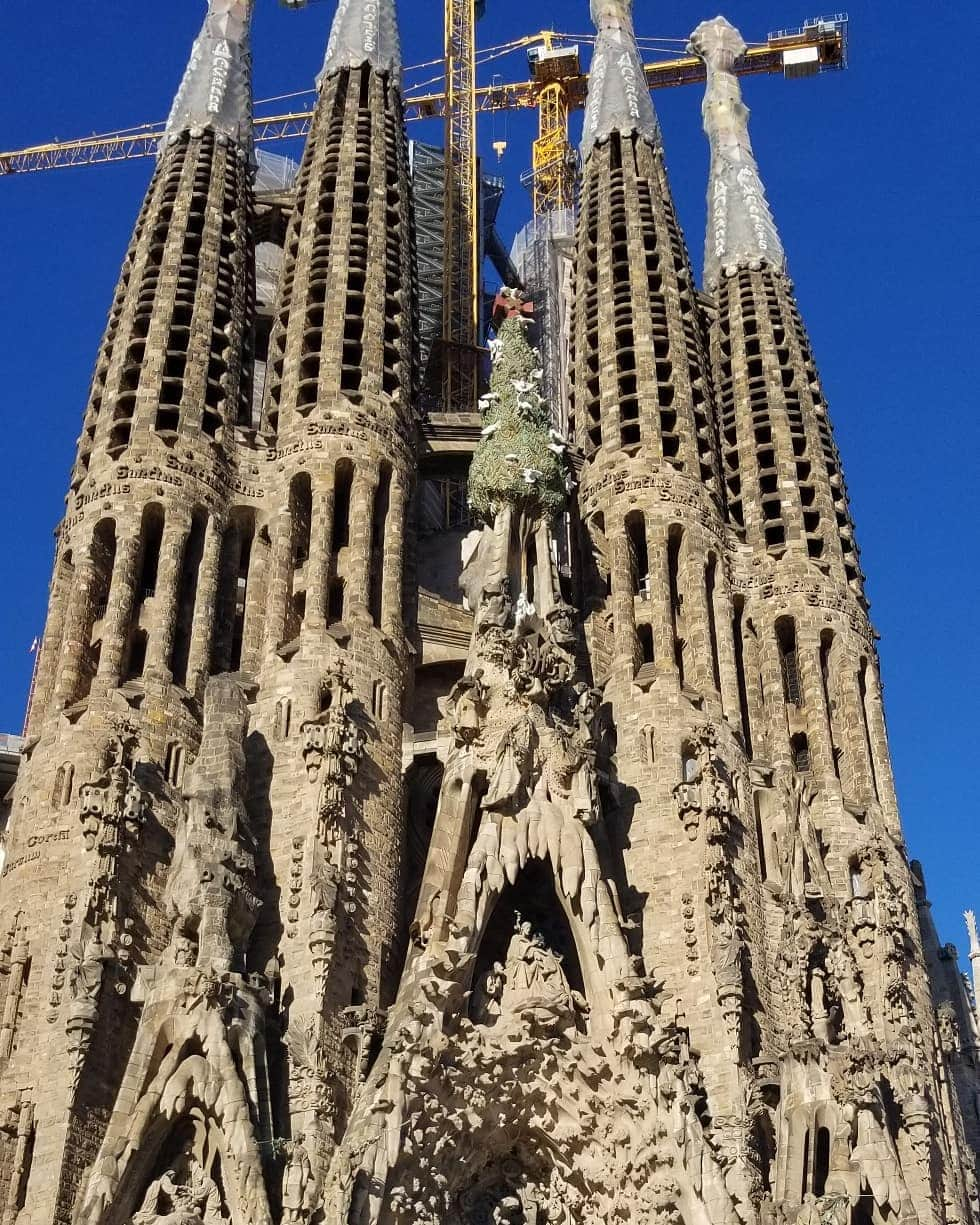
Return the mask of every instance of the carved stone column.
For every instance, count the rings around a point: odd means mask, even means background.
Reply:
[[[408,495],[402,483],[394,479],[391,490],[390,506],[384,543],[384,564],[382,594],[381,626],[384,632],[390,635],[399,633],[402,621],[402,596],[404,561],[404,527],[407,511]]]
[[[89,645],[92,619],[92,588],[96,578],[96,573],[90,545],[88,554],[79,561],[65,614],[65,627],[58,676],[54,693],[54,705],[60,708],[73,700],[78,689]]]
[[[210,670],[212,642],[211,638],[216,600],[222,536],[220,522],[212,515],[208,520],[201,564],[199,570],[187,672],[187,686],[190,692],[199,695],[203,692],[203,685]]]
[[[147,673],[154,676],[168,674],[178,615],[177,600],[184,556],[190,533],[190,518],[187,511],[169,511],[162,542],[154,605],[155,615],[148,648],[146,664]]]
[[[40,656],[32,701],[28,714],[28,735],[34,734],[48,708],[57,679],[60,651],[64,635],[72,589],[73,571],[66,571],[63,557],[59,557],[55,577],[47,622],[42,642],[39,648]]]
[[[319,491],[314,487],[312,511],[309,558],[307,564],[308,581],[304,626],[315,631],[325,627],[328,605],[329,576],[334,514],[334,489]]]
[[[720,676],[722,709],[725,718],[731,727],[741,731],[742,725],[741,702],[739,693],[734,638],[734,612],[723,564],[720,558],[716,564],[714,594],[714,619]]]
[[[680,559],[680,587],[684,603],[686,635],[690,644],[689,657],[691,661],[689,682],[692,688],[703,696],[707,702],[717,701],[710,642],[709,615],[705,583],[705,566],[706,550],[689,527],[684,533]]]
[[[631,566],[628,540],[622,525],[608,526],[610,551],[610,578],[616,663],[627,661],[635,667],[637,652],[634,595],[631,580]]]
[[[662,525],[647,523],[647,539],[649,574],[649,595],[656,667],[659,675],[677,675],[674,628],[671,606],[671,594],[668,559],[667,533]]]
[[[102,648],[97,675],[99,682],[107,688],[114,688],[119,682],[124,656],[136,606],[136,574],[141,544],[138,534],[120,535],[117,545],[107,606],[103,624]]]
[[[369,619],[369,599],[371,576],[372,524],[375,499],[379,485],[380,475],[377,465],[359,465],[355,470],[351,505],[350,564],[348,574],[350,620]]]
[[[826,704],[820,670],[820,646],[818,634],[808,629],[801,621],[798,630],[798,656],[800,679],[807,718],[807,728],[813,773],[820,787],[836,788],[837,784],[832,737],[830,727],[830,713]]]
[[[271,560],[266,607],[268,611],[265,632],[265,655],[273,654],[281,643],[285,622],[286,610],[289,598],[290,577],[292,564],[292,515],[287,509],[276,518],[272,530]]]

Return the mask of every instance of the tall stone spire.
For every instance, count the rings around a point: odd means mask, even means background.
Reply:
[[[635,132],[653,141],[659,141],[660,129],[647,85],[632,23],[632,0],[592,0],[592,14],[598,33],[591,69],[581,150],[583,158],[587,158],[596,144],[606,139],[615,131],[628,136]]]
[[[254,0],[209,0],[207,17],[193,47],[190,59],[167,122],[166,135],[168,140],[176,139],[180,134],[196,129],[209,129],[251,149],[253,108],[251,77],[250,29]]]
[[[388,73],[400,79],[402,67],[399,35],[394,0],[341,0],[335,16],[327,49],[321,81],[343,68],[356,68],[368,63],[378,73]]]
[[[977,1024],[980,1028],[980,936],[978,932],[976,914],[972,911],[968,911],[965,915],[970,941],[970,951],[969,955],[971,964],[973,984],[974,1005],[977,1016]]]
[[[708,196],[708,221],[704,281],[709,289],[717,283],[723,268],[764,262],[781,271],[785,265],[785,256],[754,157],[748,127],[750,112],[744,102],[734,65],[747,49],[741,34],[722,16],[700,25],[691,38],[691,49],[705,61],[709,81],[703,105],[704,127],[711,145],[711,166]]]

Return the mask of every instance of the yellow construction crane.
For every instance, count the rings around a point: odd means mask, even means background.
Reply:
[[[122,161],[155,156],[163,131],[163,123],[149,124],[122,132],[40,144],[0,154],[0,176],[21,174]],[[736,69],[738,75],[781,74],[793,78],[846,66],[847,18],[840,15],[806,24],[800,29],[770,36],[768,42],[751,47]],[[539,108],[543,84],[532,76],[528,80],[495,84],[475,89],[476,114],[498,110]],[[694,56],[686,56],[649,63],[644,67],[651,90],[704,82],[704,64]],[[255,137],[258,144],[307,136],[313,111],[301,110],[255,119]],[[423,94],[410,92],[405,101],[405,117],[409,121],[446,117],[447,94],[443,91]],[[588,77],[580,73],[562,81],[568,100],[568,114],[584,106]],[[564,37],[549,30],[521,39],[515,46],[542,44]]]
[[[467,411],[476,408],[480,294],[480,192],[476,117],[482,112],[531,108],[539,110],[539,134],[533,145],[532,169],[525,179],[532,188],[535,215],[573,207],[579,168],[569,134],[569,115],[585,105],[589,77],[582,72],[576,39],[548,30],[516,40],[507,49],[527,48],[530,71],[526,80],[477,88],[476,24],[487,0],[445,0],[445,90],[426,94],[410,91],[404,103],[407,121],[441,118],[445,121],[443,408]],[[770,35],[766,43],[751,47],[736,67],[739,76],[782,73],[790,79],[846,66],[849,21],[843,13]],[[123,132],[50,143],[0,154],[0,176],[150,157],[156,152],[164,128],[156,124]],[[706,73],[701,59],[688,55],[647,64],[644,70],[651,90],[702,82]],[[255,137],[258,144],[307,135],[313,112],[304,110],[256,119]],[[285,0],[287,7],[302,8],[307,0]]]
[[[485,10],[485,0],[445,0],[445,158],[443,236],[443,317],[442,344],[443,410],[470,411],[476,407],[479,374],[478,357],[480,290],[480,190],[476,124],[476,23]]]

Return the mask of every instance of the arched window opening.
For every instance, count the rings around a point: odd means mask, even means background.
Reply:
[[[218,602],[218,618],[212,671],[217,674],[238,670],[242,665],[242,658],[249,575],[254,537],[254,513],[248,510],[235,511],[222,540]]]
[[[681,687],[685,685],[685,646],[682,634],[682,615],[683,603],[680,591],[680,556],[683,538],[683,529],[676,525],[670,528],[668,539],[668,575],[671,621],[674,644],[675,660]]]
[[[775,1131],[771,1120],[767,1114],[757,1119],[753,1127],[755,1151],[758,1157],[758,1168],[764,1193],[771,1193],[773,1186],[772,1176],[776,1158],[776,1148]]]
[[[811,1137],[809,1127],[804,1138],[802,1169],[801,1200],[804,1200],[810,1191],[811,1181],[810,1156],[811,1152]]]
[[[231,649],[230,670],[237,671],[242,666],[249,577],[252,555],[253,538],[252,531],[254,524],[251,518],[246,528],[242,532],[234,592],[234,606]]]
[[[354,472],[352,463],[348,460],[340,460],[337,465],[335,471],[334,502],[334,514],[332,532],[331,551],[334,555],[350,543],[350,514],[353,479]]]
[[[862,657],[860,661],[858,682],[863,731],[866,748],[870,774],[875,798],[880,800],[876,763],[870,724],[869,707],[869,672],[870,666],[867,658]]]
[[[631,512],[626,519],[626,528],[629,550],[632,589],[634,594],[649,598],[650,592],[649,560],[645,520],[643,512]]]
[[[115,525],[113,519],[102,520],[96,527],[93,536],[91,556],[92,574],[88,605],[85,611],[85,620],[78,638],[84,645],[84,652],[79,662],[77,683],[74,692],[68,695],[68,704],[82,700],[88,696],[94,677],[98,670],[102,646],[102,622],[106,615],[116,558],[117,544]]]
[[[653,665],[655,661],[655,651],[653,627],[649,624],[639,624],[636,630],[643,665]]]
[[[379,721],[384,721],[387,716],[388,694],[387,687],[382,681],[376,681],[373,686],[372,705],[372,713],[374,718]]]
[[[822,1126],[817,1129],[814,1155],[813,1192],[817,1197],[823,1196],[825,1192],[830,1170],[831,1140],[831,1134],[829,1128]]]
[[[151,598],[156,594],[164,525],[164,516],[162,508],[156,504],[150,504],[144,508],[141,525],[139,575],[136,591],[137,603]]]
[[[190,533],[185,547],[178,584],[175,628],[170,665],[174,683],[181,686],[186,686],[201,563],[203,559],[208,515],[202,510],[196,510],[193,515]]]
[[[776,633],[779,650],[785,701],[791,705],[801,707],[803,703],[795,622],[792,617],[782,617],[776,623]]]
[[[523,561],[522,589],[525,601],[531,607],[535,607],[538,563],[536,538],[532,536],[526,540]]]
[[[754,796],[753,805],[754,803],[755,825],[759,868],[761,881],[766,882],[769,878],[769,869],[766,840],[766,832],[764,824],[762,806],[762,793],[757,791]]]
[[[836,738],[836,704],[832,695],[832,684],[830,663],[834,640],[834,633],[828,630],[821,633],[820,646],[820,671],[823,694],[827,715],[834,769],[837,779],[841,779],[840,760],[842,755]]]
[[[345,604],[345,585],[343,580],[339,578],[332,578],[329,582],[328,588],[327,619],[327,624],[335,624],[343,621]]]
[[[715,691],[721,693],[721,674],[719,648],[715,606],[717,579],[717,559],[714,554],[709,554],[705,572],[705,592],[712,666],[712,674]]]
[[[292,524],[292,562],[295,570],[301,569],[307,562],[310,551],[312,516],[312,490],[310,474],[303,472],[294,477],[290,485],[289,496],[289,507]]]
[[[805,734],[800,733],[793,736],[791,740],[791,750],[794,769],[800,773],[808,772],[811,767],[811,757],[808,738]]]
[[[375,492],[371,532],[371,568],[369,610],[373,623],[377,626],[381,624],[384,583],[386,563],[385,547],[391,496],[392,470],[388,464],[382,464],[378,486]]]
[[[148,635],[146,630],[140,628],[133,631],[129,644],[127,662],[122,674],[125,681],[134,680],[142,677],[145,669],[148,641]]]
[[[425,869],[428,859],[437,812],[444,768],[434,755],[418,756],[405,775],[406,823],[405,864],[403,902],[403,931],[408,932],[415,918]]]
[[[734,621],[733,628],[736,675],[741,717],[743,740],[747,756],[751,759],[753,755],[751,728],[744,649],[744,627],[745,603],[743,597],[736,597],[734,603]]]
[[[681,761],[681,774],[683,783],[691,783],[697,781],[700,775],[700,767],[697,752],[693,745],[686,742],[682,748]]]

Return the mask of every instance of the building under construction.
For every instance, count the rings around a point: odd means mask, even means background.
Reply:
[[[903,842],[886,733],[877,651],[841,465],[817,368],[750,140],[739,77],[755,70],[804,75],[844,61],[844,21],[815,22],[750,49],[724,17],[697,26],[688,54],[667,65],[643,65],[628,0],[593,0],[595,43],[586,76],[576,48],[552,36],[534,44],[527,82],[477,87],[474,0],[447,0],[445,91],[405,102],[394,0],[339,0],[312,113],[266,121],[308,132],[300,164],[255,156],[249,0],[211,0],[157,151],[98,352],[57,542],[46,623],[12,798],[0,892],[0,1225],[778,1225],[979,1225],[980,1033],[974,995],[931,922],[922,873]],[[705,274],[697,281],[673,204],[652,87],[700,82],[711,158]],[[531,181],[535,215],[509,253],[494,227],[501,188],[477,162],[475,122],[484,107],[533,104],[542,118]],[[116,156],[122,137],[0,155],[8,173]],[[411,112],[445,116],[445,152],[406,139]],[[584,108],[582,146],[570,146],[568,116]]]

